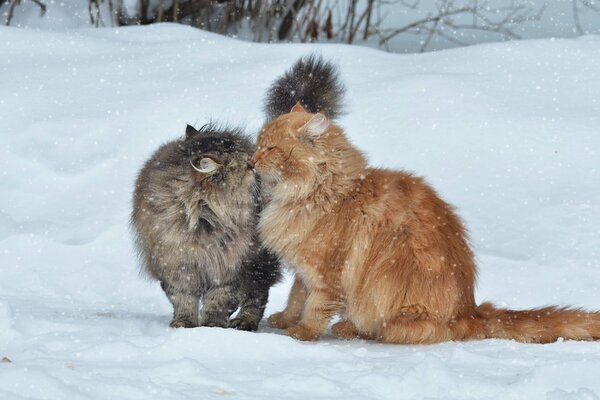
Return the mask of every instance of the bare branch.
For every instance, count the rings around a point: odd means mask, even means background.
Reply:
[[[392,30],[393,31],[383,38],[380,42],[381,45],[383,41],[387,41],[401,33],[403,33],[428,23],[434,23],[444,18],[454,15],[466,13],[471,13],[474,11],[469,7],[466,7],[458,9],[444,12],[440,14],[434,16],[430,15],[425,18],[415,21],[400,28]]]
[[[9,10],[8,8],[7,16],[5,21],[5,25],[9,26],[14,16],[14,12],[17,6],[21,6],[21,0],[5,0],[0,2],[0,7],[6,2],[8,1],[9,5]],[[40,12],[42,16],[46,13],[47,6],[43,1],[39,0],[29,0],[40,8]]]
[[[487,1],[473,0],[467,5],[457,6],[455,1],[449,0],[436,2],[437,12],[399,28],[386,30],[380,34],[379,44],[382,45],[399,34],[410,33],[425,35],[425,39],[421,43],[420,51],[425,51],[435,36],[442,38],[458,45],[466,45],[447,30],[457,31],[472,30],[495,33],[511,39],[520,39],[519,35],[513,30],[513,26],[540,19],[545,7],[541,7],[538,12],[534,14],[534,9],[514,4],[502,7],[490,7]],[[470,21],[465,18],[470,17]]]
[[[596,12],[600,12],[600,3],[595,0],[572,0],[571,3],[574,22],[575,31],[578,35],[582,35],[586,33],[582,27],[580,17],[580,10],[583,8],[591,10]]]
[[[374,0],[370,0],[368,1],[367,10],[367,17],[363,36],[363,40],[367,40],[369,35],[369,31],[371,22],[372,13]]]

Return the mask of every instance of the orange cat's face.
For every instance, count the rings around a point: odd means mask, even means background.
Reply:
[[[257,149],[252,158],[255,167],[262,177],[264,182],[271,185],[283,181],[306,181],[318,174],[321,166],[326,162],[325,158],[327,154],[326,147],[319,141],[325,136],[330,125],[328,119],[321,113],[314,114],[306,113],[299,104],[289,113],[281,116],[264,127],[259,135]]]

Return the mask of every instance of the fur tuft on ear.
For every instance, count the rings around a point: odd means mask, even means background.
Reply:
[[[186,127],[185,135],[186,139],[199,133],[194,127],[188,124]]]
[[[304,133],[311,139],[317,139],[326,132],[330,125],[329,119],[322,113],[317,113],[299,130]]]
[[[291,113],[297,112],[301,112],[305,113],[307,112],[305,108],[303,107],[299,101],[292,107],[292,108],[290,112]]]

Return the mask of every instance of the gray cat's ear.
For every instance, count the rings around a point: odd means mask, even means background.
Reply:
[[[311,140],[317,139],[327,131],[330,125],[330,122],[326,116],[322,113],[317,113],[301,128],[298,131],[304,134]]]
[[[199,133],[194,127],[188,124],[186,127],[185,136],[186,139]]]

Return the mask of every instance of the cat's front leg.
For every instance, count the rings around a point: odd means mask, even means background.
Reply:
[[[339,298],[333,291],[327,288],[314,288],[308,294],[301,320],[298,324],[287,329],[287,335],[299,340],[306,341],[313,341],[318,339],[324,332],[328,324],[333,316],[340,311],[342,307],[342,303]]]
[[[285,329],[295,325],[300,321],[307,297],[307,290],[301,279],[296,275],[293,285],[291,289],[286,308],[281,312],[275,313],[268,318],[268,323],[271,327],[279,329]]]
[[[236,329],[241,330],[256,331],[263,316],[265,307],[268,301],[269,291],[270,287],[280,279],[279,261],[277,257],[265,249],[260,249],[256,255],[245,263],[237,279],[238,283],[238,295],[241,300],[240,305],[240,309],[236,317],[230,320],[229,326]]]
[[[173,306],[173,318],[170,324],[171,327],[176,328],[192,328],[198,326],[198,313],[199,295],[191,294],[184,290],[168,284],[165,282],[161,282],[161,286]]]
[[[204,296],[203,301],[203,314],[200,323],[201,326],[216,327],[227,327],[229,323],[229,317],[236,309],[238,304],[238,300],[235,295],[235,292],[230,284],[209,289]]]

